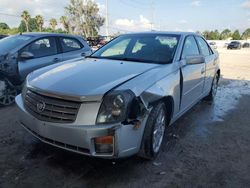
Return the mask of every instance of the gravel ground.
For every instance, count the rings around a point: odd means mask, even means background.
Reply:
[[[17,187],[22,188],[37,187],[130,187],[246,187],[250,187],[250,100],[250,50],[240,50],[228,51],[224,49],[220,49],[221,63],[223,78],[220,83],[220,87],[215,101],[212,105],[205,102],[201,102],[194,107],[173,125],[168,129],[168,133],[161,153],[155,161],[146,161],[136,157],[115,161],[97,159],[86,157],[55,148],[42,143],[35,139],[18,125],[17,120],[17,108],[14,106],[0,109],[0,187]]]

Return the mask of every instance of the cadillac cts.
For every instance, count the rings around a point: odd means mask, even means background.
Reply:
[[[71,151],[90,156],[106,158],[120,158],[137,154],[142,157],[152,159],[159,153],[167,126],[174,122],[201,99],[213,100],[216,93],[220,74],[218,54],[209,46],[205,39],[195,33],[173,32],[150,32],[148,33],[136,33],[119,36],[98,50],[89,57],[82,60],[71,60],[37,70],[28,76],[22,94],[16,97],[16,102],[20,110],[20,124],[28,131],[43,142]]]

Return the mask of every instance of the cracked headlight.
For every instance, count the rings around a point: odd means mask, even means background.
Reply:
[[[135,100],[135,96],[133,92],[129,90],[124,90],[126,91],[115,91],[111,92],[106,95],[105,95],[100,108],[99,111],[96,122],[98,124],[103,124],[112,123],[123,122],[127,119],[129,112],[130,107],[133,101],[134,98]]]

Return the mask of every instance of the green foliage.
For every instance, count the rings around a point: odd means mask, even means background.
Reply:
[[[73,33],[83,35],[87,38],[91,36],[95,36],[98,35],[98,31],[99,31],[101,26],[103,26],[105,19],[99,15],[99,10],[98,6],[95,1],[89,0],[71,0],[69,6],[65,7],[65,11],[69,20],[69,31]]]
[[[60,18],[60,22],[63,26],[67,33],[69,33],[69,22],[66,16],[61,16]]]
[[[7,35],[13,35],[19,33],[18,28],[5,29],[1,29],[0,27],[0,34]]]
[[[35,18],[30,18],[28,22],[28,27],[30,32],[39,31],[39,27],[38,26]],[[18,28],[19,32],[22,33],[27,31],[27,29],[25,21],[22,20]]]
[[[57,20],[55,18],[51,18],[53,19],[50,19],[50,25],[53,31],[55,31],[57,24]]]
[[[241,38],[241,36],[239,30],[235,30],[233,34],[232,35],[232,39],[235,40],[240,40]]]
[[[7,29],[10,29],[8,25],[5,23],[0,23],[0,29],[5,29],[3,30]]]
[[[242,35],[242,39],[246,40],[249,39],[250,39],[250,28],[249,28],[245,30]]]
[[[226,29],[222,31],[220,35],[220,39],[223,40],[229,39],[232,35],[231,30],[227,29]]]
[[[203,36],[208,40],[219,40],[220,38],[220,34],[218,30],[214,30],[216,31],[205,31],[203,32]]]
[[[25,25],[26,29],[25,31],[29,32],[29,22],[31,17],[30,16],[27,10],[24,10],[21,15],[21,17]]]
[[[37,26],[38,27],[40,32],[41,32],[43,28],[44,20],[42,16],[41,15],[37,15],[36,17],[35,15],[35,18]]]

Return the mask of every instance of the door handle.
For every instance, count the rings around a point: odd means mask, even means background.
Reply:
[[[82,54],[81,52],[81,56],[84,56],[82,57],[86,56],[86,54],[84,51]]]
[[[53,62],[59,62],[61,60],[59,58],[55,58],[54,57]]]

